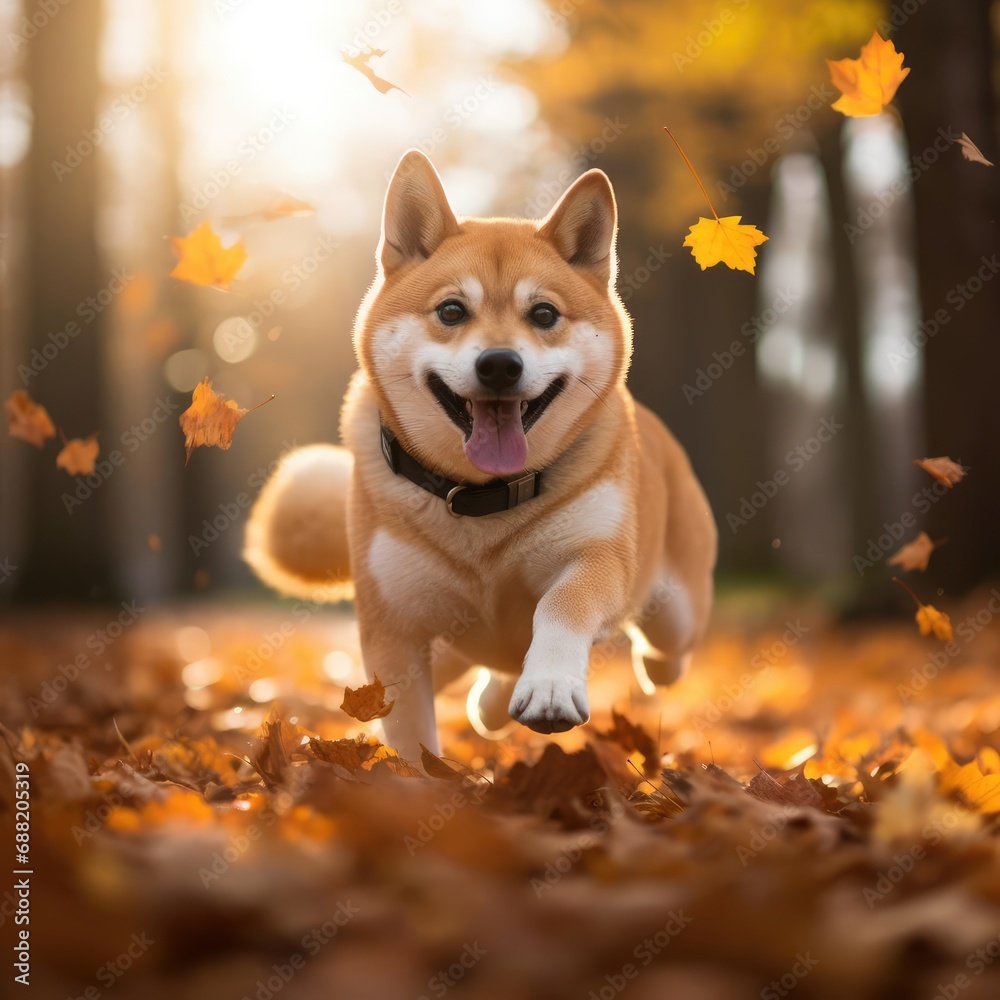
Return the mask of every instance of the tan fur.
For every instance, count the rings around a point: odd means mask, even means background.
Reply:
[[[707,501],[682,449],[655,415],[635,402],[624,384],[631,352],[631,323],[613,286],[615,210],[610,184],[599,170],[583,175],[544,221],[455,219],[430,161],[413,151],[402,159],[387,193],[378,276],[359,311],[354,339],[360,366],[345,397],[341,435],[354,457],[347,508],[347,534],[365,669],[389,686],[397,705],[384,724],[385,739],[407,757],[419,756],[420,743],[434,747],[433,691],[473,663],[516,677],[510,707],[513,717],[539,731],[560,731],[587,720],[586,680],[589,648],[630,621],[638,624],[653,647],[645,662],[651,679],[666,683],[678,676],[683,659],[704,632],[711,606],[716,530]],[[425,384],[431,369],[463,398],[478,393],[473,367],[478,353],[492,347],[515,348],[524,359],[523,398],[532,400],[556,375],[566,375],[566,387],[527,433],[528,469],[544,470],[542,494],[512,510],[479,518],[450,516],[443,501],[390,471],[378,447],[381,421],[428,470],[470,485],[492,479],[467,458],[461,433]],[[286,471],[282,466],[253,513],[249,559],[265,578],[291,593],[290,579],[342,574],[346,564],[335,542],[342,493],[323,504],[321,494],[339,488],[337,476],[311,477],[326,462],[318,457]],[[470,319],[456,327],[444,326],[434,310],[450,297],[466,303]],[[556,306],[562,318],[549,331],[532,325],[525,311],[541,300]]]

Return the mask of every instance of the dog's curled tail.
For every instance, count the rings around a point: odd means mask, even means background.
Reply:
[[[263,582],[283,594],[318,601],[332,602],[353,597],[347,538],[346,512],[353,457],[347,449],[327,444],[316,444],[297,449],[286,456],[261,491],[247,523],[243,556]]]

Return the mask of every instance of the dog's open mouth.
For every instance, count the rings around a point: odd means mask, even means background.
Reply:
[[[482,471],[499,476],[514,474],[523,470],[527,456],[526,432],[534,425],[548,407],[564,389],[566,381],[564,376],[559,376],[538,396],[530,400],[508,399],[474,400],[463,397],[451,390],[440,376],[431,371],[427,378],[427,385],[446,414],[461,430],[465,438],[465,452],[472,464]]]

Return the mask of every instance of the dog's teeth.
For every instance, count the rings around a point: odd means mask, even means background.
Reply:
[[[528,400],[522,400],[520,407],[520,413],[522,417],[526,411],[528,407]]]
[[[467,412],[469,416],[473,416],[473,408],[471,400],[465,399],[465,407]]]

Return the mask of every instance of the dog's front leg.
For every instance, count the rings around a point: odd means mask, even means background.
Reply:
[[[395,702],[389,714],[379,721],[380,735],[384,743],[406,760],[420,761],[422,744],[436,754],[438,750],[429,641],[422,637],[402,635],[396,628],[391,618],[378,616],[372,621],[358,604],[361,647],[367,677],[370,683],[376,675],[386,688],[385,700]]]
[[[618,559],[594,549],[588,556],[570,565],[559,577],[538,603],[533,619],[533,637],[511,699],[510,716],[529,728],[542,733],[563,732],[589,720],[589,702],[586,687],[590,650],[594,642],[606,633],[622,612],[624,585],[615,570]]]

